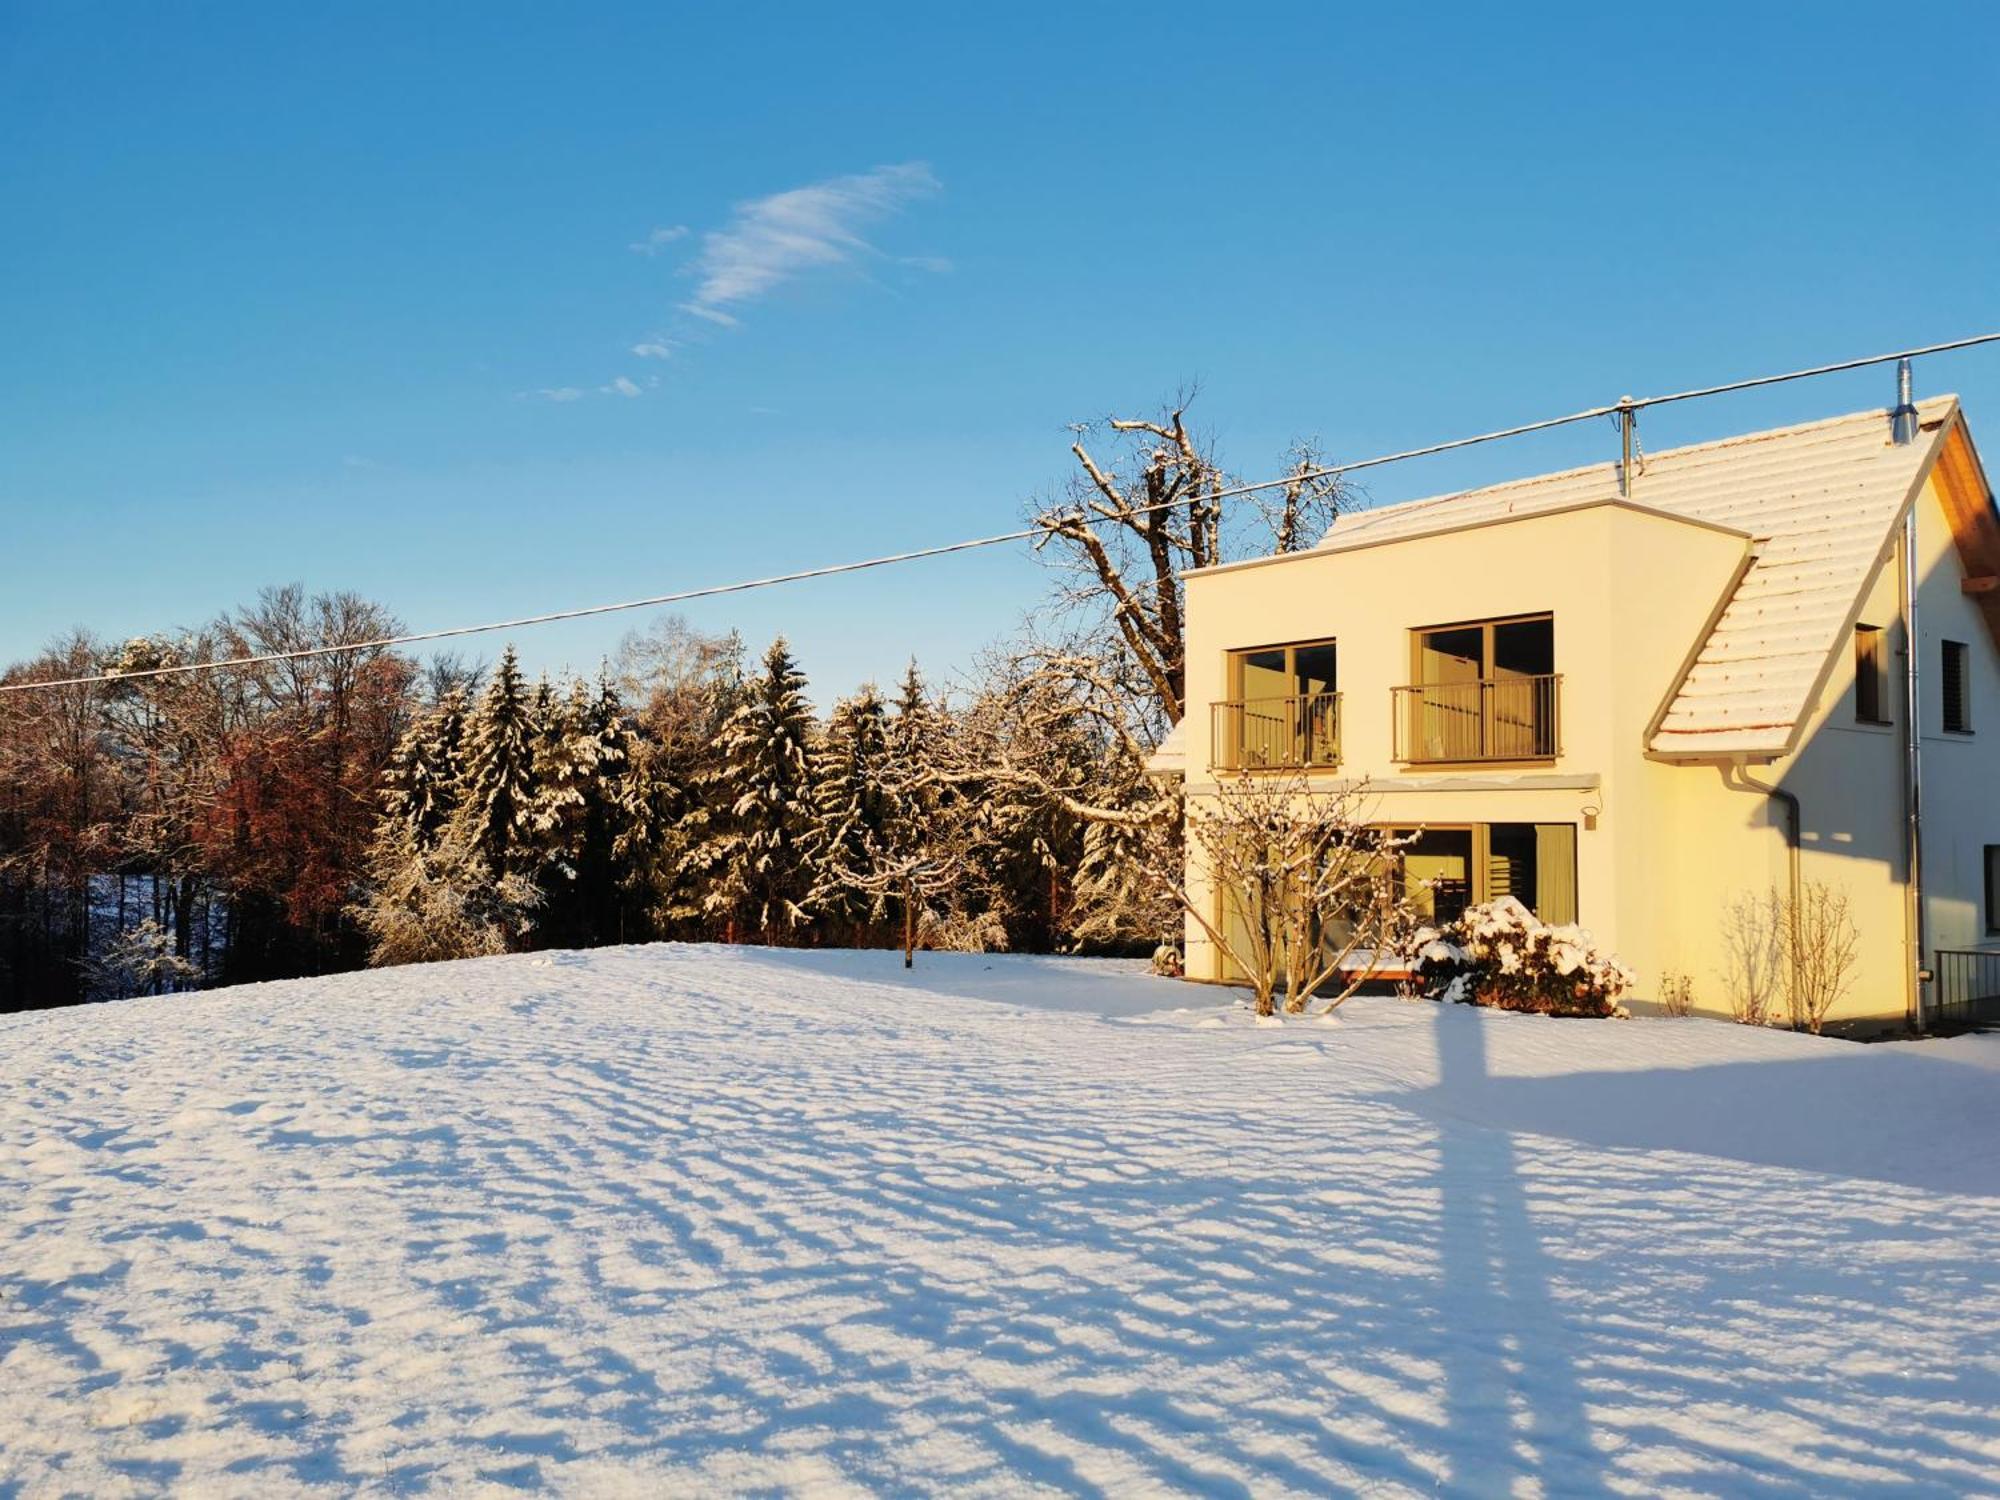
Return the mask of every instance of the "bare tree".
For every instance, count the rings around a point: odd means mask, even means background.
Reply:
[[[1109,419],[1097,428],[1081,428],[1071,449],[1080,470],[1063,503],[1041,507],[1033,517],[1045,530],[1037,545],[1052,556],[1065,578],[1052,614],[1083,625],[1080,635],[1058,636],[1085,650],[1049,650],[1049,666],[1076,668],[1087,661],[1089,676],[1120,685],[1121,695],[1131,696],[1135,727],[1154,727],[1153,744],[1185,711],[1185,612],[1181,573],[1247,555],[1298,550],[1338,512],[1348,493],[1341,476],[1324,473],[1324,461],[1311,443],[1294,445],[1289,480],[1240,513],[1260,517],[1262,526],[1231,524],[1224,503],[1232,481],[1186,424],[1186,395],[1158,419]],[[1084,445],[1095,430],[1109,433],[1115,448],[1102,462]]]
[[[1217,949],[1248,979],[1257,1015],[1274,1015],[1281,986],[1287,1014],[1303,1013],[1312,995],[1327,991],[1330,1012],[1385,969],[1417,925],[1417,911],[1402,878],[1400,854],[1408,840],[1367,821],[1370,794],[1361,783],[1325,788],[1301,775],[1245,772],[1219,783],[1215,792],[1189,799],[1186,834],[1189,858],[1220,897],[1219,911],[1190,893],[1178,860],[1169,849],[1156,867],[1156,878]]]

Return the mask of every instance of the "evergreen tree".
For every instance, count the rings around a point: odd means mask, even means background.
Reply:
[[[718,763],[702,780],[702,837],[690,854],[690,873],[701,887],[703,911],[722,924],[726,939],[734,940],[746,926],[769,944],[797,932],[811,920],[807,904],[814,885],[818,821],[813,795],[813,722],[804,695],[805,681],[781,636],[765,655],[762,672],[747,684],[743,700],[724,725],[716,743]]]
[[[881,916],[882,899],[868,890],[868,879],[898,814],[898,799],[891,783],[890,719],[878,690],[869,683],[853,698],[841,700],[829,717],[815,790],[820,830],[815,850],[819,882],[811,899],[816,921],[848,924],[855,942],[866,942],[868,927]]]
[[[653,844],[653,804],[644,784],[637,740],[626,721],[621,700],[606,677],[594,696],[581,680],[574,682],[566,698],[555,702],[544,725],[538,761],[538,837],[543,853],[543,881],[549,902],[543,935],[553,942],[583,947],[637,936],[628,920],[631,894],[644,888],[643,864]]]
[[[524,684],[514,649],[509,645],[477,707],[466,724],[462,753],[463,769],[457,820],[465,826],[470,851],[484,860],[494,876],[511,875],[534,877],[539,860],[536,826],[540,813],[536,791],[534,759],[539,733],[533,701]]]
[[[414,848],[432,848],[456,806],[461,772],[460,758],[467,709],[463,693],[454,688],[445,694],[436,707],[418,719],[400,739],[383,774],[385,820],[402,826],[404,836]]]

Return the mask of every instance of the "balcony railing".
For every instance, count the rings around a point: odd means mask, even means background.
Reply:
[[[1560,673],[1407,686],[1394,688],[1395,760],[1404,763],[1455,763],[1501,760],[1553,759],[1560,753]]]
[[[1324,768],[1339,763],[1339,693],[1216,702],[1212,707],[1212,757],[1215,768],[1240,770]]]

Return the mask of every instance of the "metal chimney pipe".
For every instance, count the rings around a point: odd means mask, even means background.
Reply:
[[[1917,415],[1912,396],[1912,374],[1911,361],[1907,357],[1897,360],[1897,381],[1898,403],[1892,413],[1892,440],[1897,445],[1906,445],[1914,441],[1917,434]]]
[[[1621,459],[1619,471],[1619,491],[1622,498],[1631,498],[1632,492],[1636,411],[1629,394],[1620,398],[1618,420],[1621,433]]]

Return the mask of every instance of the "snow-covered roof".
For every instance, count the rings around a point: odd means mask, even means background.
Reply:
[[[1185,717],[1175,723],[1146,762],[1146,771],[1152,775],[1171,776],[1184,774],[1186,768]]]
[[[1645,507],[1756,537],[1755,555],[1715,618],[1654,732],[1648,748],[1667,755],[1781,754],[1790,748],[1794,729],[1807,713],[1826,664],[1850,625],[1864,588],[1922,478],[1928,473],[1957,409],[1956,397],[1942,396],[1918,404],[1919,438],[1906,446],[1892,443],[1890,413],[1878,410],[1648,454],[1635,475],[1632,500]],[[1319,546],[1342,550],[1618,498],[1617,465],[1608,463],[1341,516]]]

